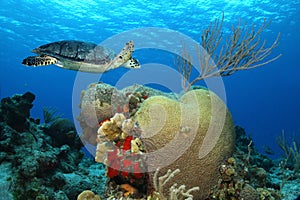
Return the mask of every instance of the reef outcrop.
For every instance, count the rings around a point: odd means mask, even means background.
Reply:
[[[81,128],[83,133],[81,137],[82,141],[89,143],[93,145],[97,145],[96,139],[97,137],[97,131],[103,121],[108,120],[113,117],[115,113],[126,113],[127,116],[131,116],[135,113],[142,102],[146,99],[152,96],[161,95],[172,97],[175,97],[172,94],[168,95],[160,91],[151,88],[138,85],[134,85],[126,88],[122,90],[118,90],[118,89],[108,84],[102,83],[91,83],[86,90],[82,91],[80,104],[79,107],[81,110],[80,114],[77,119],[80,123]]]
[[[120,91],[116,89],[112,89],[121,96],[117,102],[124,102],[120,104],[113,104],[122,108],[127,103],[129,109],[118,109],[111,112],[116,114],[105,121],[99,123],[97,143],[96,161],[107,164],[107,175],[110,179],[112,184],[116,184],[120,187],[126,183],[138,190],[132,197],[138,197],[139,192],[145,193],[151,193],[155,184],[152,180],[155,180],[154,174],[159,169],[155,176],[162,176],[170,170],[174,171],[179,170],[180,172],[171,181],[164,184],[164,196],[168,196],[169,190],[174,184],[183,185],[187,188],[198,188],[202,191],[207,191],[207,193],[194,191],[192,193],[195,199],[205,199],[208,195],[210,188],[217,184],[219,177],[218,171],[221,163],[233,153],[235,141],[235,132],[232,118],[225,104],[212,92],[203,88],[199,88],[188,92],[179,97],[179,95],[157,92],[142,86],[136,86],[140,92],[126,88]],[[134,122],[126,132],[122,124],[125,120]],[[134,140],[138,140],[142,144],[136,145]],[[137,103],[132,104],[132,95]],[[134,147],[138,149],[137,153],[134,152]],[[144,186],[140,188],[139,184]],[[100,85],[96,87],[104,87]],[[144,185],[148,185],[146,189]]]
[[[2,99],[0,106],[0,170],[5,173],[4,179],[0,177],[1,185],[1,198],[21,200],[32,200],[41,199],[54,200],[63,199],[61,200],[75,199],[84,190],[91,189],[95,192],[99,193],[103,192],[103,188],[105,181],[103,165],[96,163],[90,159],[83,157],[83,153],[81,149],[83,145],[78,136],[73,123],[67,119],[57,118],[52,122],[45,124],[40,124],[40,119],[34,119],[30,117],[30,110],[33,106],[34,94],[28,92],[21,95],[16,95]]]

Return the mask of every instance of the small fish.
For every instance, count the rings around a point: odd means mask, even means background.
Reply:
[[[138,190],[129,184],[121,184],[122,191],[123,189],[125,193],[124,194],[125,197],[129,197],[127,196],[138,193]]]

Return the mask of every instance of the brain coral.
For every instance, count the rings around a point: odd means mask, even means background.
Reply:
[[[256,200],[260,199],[258,193],[253,187],[248,184],[247,183],[241,191],[240,194],[240,199],[251,200]]]
[[[185,93],[178,101],[161,96],[157,96],[151,97],[145,100],[133,118],[140,126],[143,131],[142,136],[147,154],[147,162],[148,170],[151,171],[150,176],[153,176],[153,172],[160,166],[160,175],[166,174],[168,169],[175,170],[179,168],[181,172],[172,178],[173,182],[168,183],[164,186],[166,197],[170,187],[175,183],[179,185],[184,185],[188,188],[199,186],[201,191],[193,194],[195,199],[205,199],[207,196],[211,187],[217,184],[219,177],[218,169],[222,161],[230,157],[233,151],[235,139],[234,126],[231,116],[225,104],[212,92],[205,89],[197,89]]]

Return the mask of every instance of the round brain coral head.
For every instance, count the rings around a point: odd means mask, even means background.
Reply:
[[[141,136],[146,152],[151,152],[153,157],[147,155],[147,171],[154,171],[157,166],[162,166],[160,173],[166,174],[169,169],[174,170],[178,169],[182,172],[177,174],[174,180],[178,185],[184,185],[188,188],[200,187],[202,191],[209,191],[219,180],[218,168],[225,159],[231,156],[234,149],[235,139],[234,125],[230,114],[225,104],[217,95],[210,91],[205,89],[194,89],[183,94],[179,100],[169,98],[162,96],[154,96],[144,101],[135,114],[133,118],[143,132]],[[166,197],[170,193],[169,189],[174,184],[173,180],[164,185],[163,192]],[[195,199],[206,199],[206,192],[198,192],[193,194]],[[149,173],[151,182],[154,177],[154,173]],[[170,145],[170,148],[166,153],[165,148]],[[229,176],[230,180],[234,177]],[[177,147],[181,144],[181,148]],[[203,172],[199,174],[199,170]]]

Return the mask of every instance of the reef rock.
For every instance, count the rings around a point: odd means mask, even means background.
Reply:
[[[62,200],[75,199],[84,190],[90,189],[100,194],[103,189],[103,183],[105,183],[104,170],[104,166],[94,162],[88,158],[83,158],[83,153],[81,149],[83,146],[76,132],[74,124],[67,119],[58,118],[49,124],[40,124],[38,119],[34,119],[30,117],[30,112],[35,95],[29,92],[22,95],[16,95],[2,99],[0,106],[0,174],[2,176],[0,188],[0,198],[22,200],[24,199],[29,200],[43,199],[52,200]]]
[[[222,161],[231,156],[234,149],[235,139],[234,125],[231,115],[222,100],[217,97],[214,93],[205,89],[198,89],[187,92],[181,97],[179,101],[162,96],[157,96],[151,97],[144,101],[137,112],[135,114],[134,119],[143,131],[142,136],[146,152],[148,170],[153,179],[154,171],[160,168],[160,175],[166,174],[168,169],[175,170],[179,168],[181,172],[171,179],[175,181],[166,183],[164,190],[167,196],[170,187],[175,183],[179,185],[184,185],[188,188],[199,187],[199,192],[193,192],[194,199],[205,199],[211,187],[217,184],[219,177],[218,169]]]
[[[82,91],[81,100],[79,107],[81,110],[80,114],[77,119],[79,120],[83,133],[81,139],[85,142],[87,142],[93,145],[96,145],[97,131],[100,125],[103,121],[108,120],[113,117],[115,113],[126,113],[127,116],[133,116],[142,102],[149,97],[158,95],[162,95],[167,96],[166,94],[160,91],[147,87],[139,85],[134,85],[120,90],[110,85],[103,83],[91,83],[85,91]],[[168,96],[172,98],[172,94]]]
[[[30,92],[26,92],[25,94],[21,95],[14,95],[11,99],[10,97],[4,98],[1,100],[0,109],[0,122],[5,121],[9,126],[18,131],[21,132],[27,129],[28,129],[29,125],[30,124],[26,123],[26,119],[28,119],[30,115],[30,110],[33,106],[32,102],[34,101],[35,97],[35,95]]]

